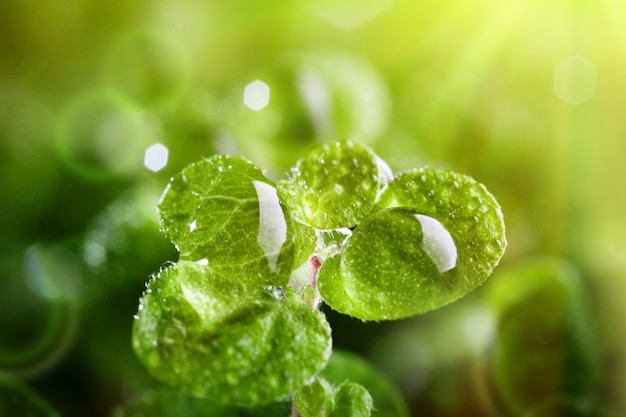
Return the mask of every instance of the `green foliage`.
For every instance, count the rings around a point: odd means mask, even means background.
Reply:
[[[59,417],[59,414],[48,404],[30,389],[0,372],[0,417],[8,417],[16,415],[17,411],[21,417]]]
[[[213,274],[209,268],[185,260],[175,265],[171,265],[152,278],[142,299],[134,331],[134,347],[140,358],[157,378],[204,398],[220,403],[246,405],[267,403],[289,394],[321,369],[327,361],[331,348],[330,329],[322,313],[300,302],[275,297],[271,292],[260,288],[248,291],[243,283],[226,280]]]
[[[389,183],[376,202],[373,213],[358,226],[340,254],[331,262],[326,263],[320,273],[320,291],[325,301],[338,311],[366,320],[384,320],[401,318],[423,313],[452,302],[484,282],[503,255],[506,244],[503,219],[499,204],[483,185],[464,175],[447,171],[424,169],[401,173]]]
[[[327,382],[322,379],[316,378],[311,383],[302,387],[295,393],[294,404],[301,417],[370,417],[372,408],[372,399],[369,393],[363,386],[353,382],[345,382],[334,388]]]
[[[395,386],[389,378],[376,369],[367,361],[355,354],[339,350],[335,350],[330,358],[326,367],[319,375],[331,384],[340,384],[344,382],[349,378],[351,382],[355,382],[366,388],[373,400],[374,408],[371,413],[372,417],[407,417],[409,414],[405,402]]]
[[[377,154],[355,139],[315,147],[294,165],[291,178],[274,184],[257,166],[240,157],[219,155],[194,163],[172,178],[159,204],[162,230],[180,252],[180,261],[166,266],[150,280],[142,298],[133,331],[133,344],[138,356],[155,377],[192,394],[222,405],[247,406],[269,404],[295,393],[294,405],[303,417],[370,416],[404,417],[407,413],[394,389],[377,373],[350,356],[335,355],[327,367],[331,351],[330,326],[317,308],[322,300],[338,311],[365,320],[391,320],[428,312],[457,299],[485,281],[501,257],[506,245],[501,208],[484,186],[461,174],[434,170],[414,170],[394,176]],[[329,382],[316,377],[324,367]]]
[[[249,280],[257,285],[271,285],[284,286],[287,282],[296,254],[296,237],[309,237],[303,226],[298,226],[296,234],[293,223],[279,200],[272,182],[264,176],[261,170],[250,162],[242,158],[226,156],[216,156],[190,165],[171,180],[159,206],[163,231],[180,252],[180,259],[202,263],[221,274],[237,280]]]
[[[598,371],[600,367],[596,333],[587,293],[577,272],[569,265],[559,261],[539,260],[521,266],[497,277],[489,293],[492,306],[498,317],[498,329],[491,366],[496,389],[504,405],[514,414],[524,414],[533,411],[530,415],[556,415],[562,413],[569,415],[599,415],[594,412],[585,413],[573,411],[590,398],[598,378]],[[547,411],[559,409],[559,413]]]
[[[278,183],[284,199],[294,210],[294,214],[298,220],[315,228],[325,230],[356,226],[371,210],[377,195],[385,184],[388,168],[375,156],[371,150],[359,142],[350,140],[333,144],[319,145],[311,150],[305,158],[300,159],[292,170],[292,179]]]

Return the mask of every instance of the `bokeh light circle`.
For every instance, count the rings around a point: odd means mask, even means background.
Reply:
[[[165,109],[177,103],[188,89],[190,76],[190,64],[183,48],[172,35],[150,28],[141,28],[122,34],[105,54],[104,74],[106,85],[113,90],[137,105],[144,108],[157,109]]]
[[[143,166],[143,154],[147,144],[147,122],[138,109],[122,98],[108,91],[98,91],[88,93],[75,99],[65,108],[58,121],[56,142],[58,152],[67,166],[81,176],[90,179],[104,179],[131,174]]]

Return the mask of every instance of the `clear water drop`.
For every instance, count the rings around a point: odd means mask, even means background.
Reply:
[[[411,316],[430,310],[456,299],[455,288],[450,286],[450,282],[456,280],[459,263],[457,246],[451,234],[439,220],[412,209],[399,207],[381,211],[368,217],[355,228],[340,259],[341,288],[339,292],[341,297],[347,297],[348,301],[339,301],[347,313],[366,320],[393,319]],[[372,261],[372,247],[376,252],[376,261]],[[334,308],[332,298],[331,294],[330,305]]]
[[[276,272],[278,257],[282,247],[287,239],[287,225],[284,213],[279,200],[276,189],[271,185],[261,181],[254,180],[253,184],[257,193],[259,204],[259,226],[257,242],[263,251],[268,261],[271,272]]]
[[[433,261],[437,267],[439,273],[443,273],[452,269],[456,266],[457,258],[457,249],[453,239],[449,232],[440,222],[433,218],[425,215],[417,214],[415,216],[422,226],[423,236],[423,246],[425,251]]]
[[[274,286],[267,286],[263,288],[277,299],[283,299],[284,297],[284,289],[280,287]]]

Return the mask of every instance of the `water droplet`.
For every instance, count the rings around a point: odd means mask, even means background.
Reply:
[[[263,288],[277,299],[283,299],[284,297],[284,292],[283,288],[274,286],[267,286]]]
[[[208,266],[209,264],[209,263],[208,259],[204,258],[199,260],[196,263],[203,266]]]
[[[456,266],[457,258],[457,249],[453,239],[449,232],[440,222],[433,218],[425,215],[417,214],[415,216],[422,226],[423,236],[423,246],[425,251],[433,261],[438,269],[439,273],[443,273],[452,269]]]
[[[384,181],[388,182],[392,180],[393,180],[394,177],[393,172],[389,166],[386,161],[385,161],[377,155],[375,155],[375,160],[378,167],[379,171]]]
[[[334,189],[337,194],[340,195],[342,194],[344,190],[342,186],[336,183]]]
[[[281,249],[287,238],[287,223],[275,188],[265,182],[254,180],[253,184],[257,193],[259,204],[259,228],[257,241],[266,256],[271,271],[276,272],[278,259]]]
[[[195,230],[197,225],[196,220],[195,220],[189,224],[189,231],[192,232]]]

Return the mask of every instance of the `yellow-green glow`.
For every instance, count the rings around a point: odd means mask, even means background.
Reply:
[[[399,172],[417,166],[456,170],[486,185],[502,206],[509,245],[498,269],[505,270],[543,255],[566,260],[580,274],[592,297],[607,366],[590,401],[600,400],[618,415],[626,415],[626,333],[619,327],[626,319],[626,192],[626,0],[271,0],[37,1],[0,1],[0,212],[0,352],[5,354],[28,333],[33,347],[22,344],[29,366],[48,355],[55,360],[31,371],[46,396],[60,391],[48,381],[76,392],[75,383],[55,380],[70,368],[77,381],[94,381],[78,410],[105,404],[93,414],[107,415],[122,391],[131,399],[149,384],[133,371],[137,359],[127,351],[129,330],[119,307],[134,304],[146,273],[174,256],[159,245],[157,226],[139,223],[131,210],[120,210],[114,222],[104,222],[98,214],[128,189],[162,189],[170,175],[193,161],[219,153],[247,156],[273,180],[283,177],[295,159],[317,143],[359,138]],[[496,322],[443,309],[406,324],[412,331],[390,339],[353,329],[332,331],[337,342],[367,353],[371,340],[380,338],[380,352],[399,352],[392,358],[378,355],[423,415],[434,417],[498,414],[500,401],[485,377],[480,355],[489,350]],[[81,329],[66,338],[62,312],[51,307],[47,325],[26,309],[37,295],[28,283],[44,293],[40,303],[49,303],[70,263],[66,259],[78,259],[85,274],[74,294],[82,304],[70,313]],[[53,274],[33,275],[33,247],[53,247],[69,240],[85,250],[61,261]],[[264,83],[254,101],[244,93],[256,79]],[[75,396],[50,399],[52,404],[81,403]],[[480,311],[482,292],[477,290],[472,306]],[[56,345],[76,355],[56,356]],[[349,197],[348,186],[330,189]]]

